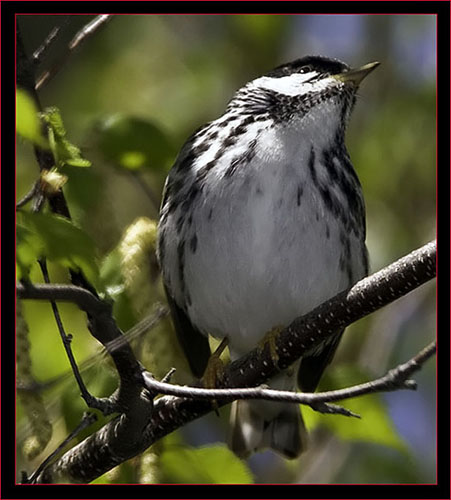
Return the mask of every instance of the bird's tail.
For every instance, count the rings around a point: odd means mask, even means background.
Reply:
[[[299,456],[305,449],[307,445],[307,432],[298,404],[276,403],[261,401],[252,401],[240,400],[232,403],[228,444],[231,450],[241,458],[245,458],[254,452],[269,448],[289,459],[293,459]]]

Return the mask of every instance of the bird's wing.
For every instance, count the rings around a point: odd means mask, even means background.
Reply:
[[[314,392],[327,365],[331,362],[342,336],[344,329],[331,336],[331,341],[310,355],[302,357],[297,378],[299,387],[305,392]]]
[[[198,378],[202,377],[208,362],[211,353],[207,336],[204,335],[194,327],[186,314],[176,303],[170,294],[166,286],[165,289],[177,337],[179,342],[188,361],[191,370],[194,376]]]

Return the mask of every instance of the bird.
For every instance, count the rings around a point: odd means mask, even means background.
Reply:
[[[271,330],[284,326],[368,275],[365,210],[362,188],[345,144],[345,134],[360,83],[380,63],[374,62],[354,69],[340,60],[318,55],[303,57],[281,65],[247,83],[235,93],[220,117],[204,125],[191,135],[182,148],[166,179],[159,217],[157,255],[176,333],[194,376],[202,377],[210,355],[208,335],[227,340],[231,359],[237,359],[253,349]],[[232,404],[228,445],[241,459],[268,448],[287,459],[297,458],[307,446],[307,433],[298,405],[277,402],[241,400]],[[331,362],[343,333],[340,329],[333,336],[304,355],[293,365],[269,380],[269,387],[277,389],[314,392],[327,365]]]

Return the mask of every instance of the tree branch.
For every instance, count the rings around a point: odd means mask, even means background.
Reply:
[[[36,479],[45,468],[64,448],[68,443],[78,435],[86,428],[93,424],[97,420],[97,416],[94,414],[86,412],[83,416],[81,421],[76,427],[63,441],[39,466],[33,474],[27,479],[24,470],[23,473],[24,479],[21,483],[28,484],[35,484]]]
[[[78,305],[88,313],[88,326],[93,336],[103,344],[110,353],[117,368],[120,379],[119,389],[113,401],[124,411],[133,406],[140,398],[141,389],[137,383],[141,378],[141,368],[130,346],[113,319],[111,306],[97,298],[97,292],[81,271],[69,269],[72,283],[77,290],[63,291],[63,295],[69,293],[80,301]],[[38,109],[42,109],[35,87],[34,66],[28,57],[21,37],[20,26],[18,22],[17,31],[17,84],[27,90],[35,101]],[[74,38],[70,44],[70,50],[74,49],[91,35],[112,16],[98,16],[84,27]],[[61,189],[48,199],[52,212],[70,219],[70,213],[63,193]],[[54,164],[54,159],[52,153],[37,146],[33,146],[40,171],[49,170]],[[37,203],[41,204],[44,199],[43,194],[39,193]],[[114,350],[109,350],[109,345],[114,342],[116,346]],[[29,293],[33,291],[33,286],[25,285]],[[20,295],[20,285],[17,291]],[[55,298],[52,300],[65,300]]]
[[[436,273],[436,243],[431,242],[367,278],[322,304],[306,315],[295,320],[282,331],[275,343],[279,357],[278,366],[274,366],[268,348],[262,352],[257,349],[227,366],[224,373],[224,384],[225,388],[256,386],[290,365],[304,353],[318,345],[338,329],[346,326],[406,294],[434,277]],[[176,429],[212,410],[212,402],[164,395],[155,402],[153,412],[147,421],[142,420],[141,434],[136,439],[136,425],[130,430],[129,414],[115,418],[100,430],[72,449],[43,472],[37,482],[58,482],[59,478],[69,476],[73,482],[89,482],[118,464],[141,453],[155,442]],[[431,354],[428,349],[426,354],[422,353],[412,366]],[[41,290],[40,299],[44,298],[42,286],[32,288]],[[217,401],[219,407],[231,401]],[[27,291],[22,289],[22,298],[27,298]]]
[[[402,389],[416,390],[416,382],[408,379],[414,372],[420,370],[422,366],[436,351],[436,343],[432,342],[419,353],[408,361],[390,370],[387,374],[372,381],[338,390],[315,393],[299,393],[295,392],[269,389],[263,386],[252,388],[226,389],[208,389],[175,385],[163,381],[159,382],[148,372],[144,372],[143,377],[146,388],[156,394],[162,394],[195,399],[220,400],[226,400],[230,402],[237,399],[260,399],[272,401],[302,404],[311,406],[317,403],[324,403],[346,399],[376,392],[391,391]],[[312,409],[318,409],[315,405]]]
[[[96,398],[90,394],[86,387],[82,378],[71,347],[72,335],[66,333],[56,302],[52,299],[50,302],[60,336],[65,350],[73,373],[80,390],[82,396],[89,408],[96,408],[102,411],[106,415],[114,412],[114,405],[109,404],[107,400]],[[49,285],[49,277],[47,265],[45,259],[41,259],[39,263],[45,282]]]
[[[82,310],[92,315],[101,315],[110,312],[110,306],[87,290],[81,287],[73,285],[51,284],[40,284],[36,285],[29,282],[17,282],[16,288],[18,297],[26,299],[41,300],[50,300],[66,302],[71,302],[75,304]]]
[[[40,89],[44,84],[50,81],[50,79],[54,77],[69,58],[72,53],[104,25],[112,19],[112,15],[98,15],[90,22],[83,27],[72,39],[68,44],[66,52],[58,60],[51,69],[48,70],[39,76],[35,86],[36,90]]]

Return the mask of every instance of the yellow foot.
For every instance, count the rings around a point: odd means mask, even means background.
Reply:
[[[228,343],[228,339],[224,338],[213,354],[212,353],[208,361],[207,366],[201,380],[203,386],[207,388],[216,388],[221,380],[223,376],[224,369],[224,365],[220,357]]]
[[[262,353],[266,345],[268,346],[271,358],[273,362],[276,367],[278,366],[279,356],[276,349],[276,340],[281,331],[286,327],[283,326],[277,326],[272,328],[269,332],[266,333],[262,340],[258,344],[258,348]]]
[[[228,339],[224,338],[218,347],[215,351],[210,357],[207,364],[205,371],[201,380],[202,386],[206,388],[215,388],[219,386],[223,376],[224,369],[224,365],[220,357],[228,343]],[[214,408],[217,413],[217,404],[216,400],[211,400]]]

